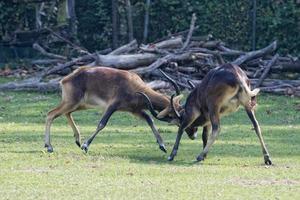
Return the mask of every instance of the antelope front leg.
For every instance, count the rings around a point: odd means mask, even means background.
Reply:
[[[50,142],[50,128],[53,121],[53,117],[47,117],[46,120],[45,136],[45,148],[47,148],[47,152],[51,153],[53,152],[53,148]]]
[[[160,150],[161,150],[166,153],[167,153],[167,151],[164,144],[163,140],[160,135],[160,134],[154,124],[153,120],[146,112],[142,111],[141,113],[137,113],[137,115],[138,115],[142,118],[146,120],[146,121],[150,127],[155,137],[157,142],[159,145]]]
[[[209,132],[211,128],[211,126],[209,125],[205,126],[203,128],[202,134],[203,148],[204,149],[207,143]]]
[[[220,131],[220,127],[219,114],[218,116],[217,112],[213,112],[210,117],[212,128],[212,132],[203,150],[198,156],[196,159],[198,160],[196,161],[201,161],[205,159],[210,148],[216,139]],[[203,130],[203,132],[207,132],[207,130]],[[205,139],[203,142],[205,143]]]
[[[258,121],[257,121],[253,110],[249,109],[246,108],[246,113],[247,111],[248,116],[253,124],[256,134],[258,137],[261,145],[264,158],[264,161],[266,165],[272,165],[272,160],[271,162],[270,156],[267,149],[265,144],[263,138],[260,127]]]
[[[78,147],[81,147],[81,144],[80,133],[77,126],[76,125],[71,114],[72,113],[66,113],[65,115],[68,121],[68,122],[72,129],[74,134],[75,139],[75,143],[76,143]]]
[[[183,117],[183,121],[182,121],[180,126],[178,130],[178,132],[174,146],[170,155],[168,158],[168,161],[173,161],[173,160],[177,153],[179,146],[182,135],[184,130],[192,124],[197,117],[194,113],[190,114],[185,113]]]
[[[108,121],[111,116],[116,110],[117,109],[113,106],[109,106],[111,107],[108,107],[102,118],[99,123],[96,130],[92,136],[85,141],[81,148],[83,150],[87,153],[89,146],[92,142],[93,140],[96,136],[106,125]]]
[[[178,154],[177,153],[179,146],[180,142],[183,132],[184,129],[181,127],[183,126],[179,127],[178,133],[176,139],[176,141],[173,148],[171,153],[169,157],[168,156],[168,161],[173,161],[174,157]]]
[[[45,147],[46,147],[48,152],[50,153],[53,152],[53,148],[50,142],[50,129],[54,119],[65,113],[68,113],[76,107],[76,105],[75,104],[71,102],[67,103],[66,102],[62,102],[59,106],[49,112],[48,113],[46,118],[45,135]]]

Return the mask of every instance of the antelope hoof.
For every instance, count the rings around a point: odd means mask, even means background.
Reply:
[[[196,159],[198,162],[203,161],[204,161],[205,156],[201,155],[199,155]]]
[[[196,133],[198,132],[194,133],[193,135],[188,135],[188,136],[191,140],[195,140],[196,139],[198,134]]]
[[[272,165],[272,162],[269,156],[267,155],[265,156],[264,157],[265,165]]]
[[[168,161],[173,161],[174,159],[174,157],[173,156],[169,156],[168,159]]]
[[[76,144],[80,149],[81,145],[79,141],[75,141]]]
[[[88,146],[85,142],[81,147],[81,149],[85,151],[86,154],[88,151]]]
[[[177,152],[177,150],[173,150],[171,154],[168,158],[168,161],[173,161],[175,156],[176,156]]]
[[[51,145],[45,144],[45,148],[47,148],[47,152],[50,153],[54,152],[53,151],[53,147]]]
[[[167,153],[167,151],[164,145],[165,144],[160,144],[162,145],[159,145],[160,150],[161,150],[165,153]]]

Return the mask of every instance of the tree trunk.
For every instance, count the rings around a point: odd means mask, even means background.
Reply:
[[[77,25],[75,9],[75,0],[67,0],[67,5],[66,3],[67,9],[66,7],[67,13],[67,19],[69,24],[69,28],[71,35],[71,37],[75,39],[76,41],[77,39]]]
[[[150,8],[151,0],[146,0],[145,10],[144,25],[143,39],[143,43],[146,43],[147,41],[148,35],[149,19],[149,12]]]
[[[112,0],[112,30],[112,48],[115,49],[118,47],[118,42],[119,44],[118,38],[119,34],[118,17],[118,0]]]
[[[44,6],[44,2],[40,4],[36,4],[35,7],[35,12],[36,24],[35,22],[36,26],[36,29],[39,30],[42,28],[41,13],[43,10]]]
[[[127,42],[131,42],[133,39],[133,28],[132,13],[131,4],[130,0],[126,0],[126,6],[127,14],[128,30],[128,37],[129,41]]]

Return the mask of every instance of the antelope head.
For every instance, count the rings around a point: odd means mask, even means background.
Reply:
[[[156,112],[150,100],[146,94],[142,93],[139,94],[143,95],[146,100],[148,107],[148,108],[151,113],[156,119],[180,126],[180,125],[182,121],[182,116],[184,112],[184,105],[180,103],[183,96],[180,91],[179,87],[175,80],[174,80],[161,70],[160,71],[167,80],[174,86],[176,93],[171,96],[169,105],[159,112]],[[185,129],[186,132],[190,139],[195,139],[197,135],[197,128],[192,126]],[[192,89],[196,86],[192,85],[194,84],[189,82],[190,85]]]

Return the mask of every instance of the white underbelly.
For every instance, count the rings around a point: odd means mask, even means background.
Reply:
[[[233,112],[236,112],[238,109],[240,105],[240,103],[237,98],[232,98],[234,99],[231,99],[227,102],[221,107],[221,113],[220,111],[221,116],[227,115]]]
[[[93,95],[87,95],[89,94],[85,95],[84,100],[83,99],[82,105],[88,108],[96,108],[94,107],[106,108],[108,104],[108,102],[104,101],[106,100],[100,98],[100,97]]]

